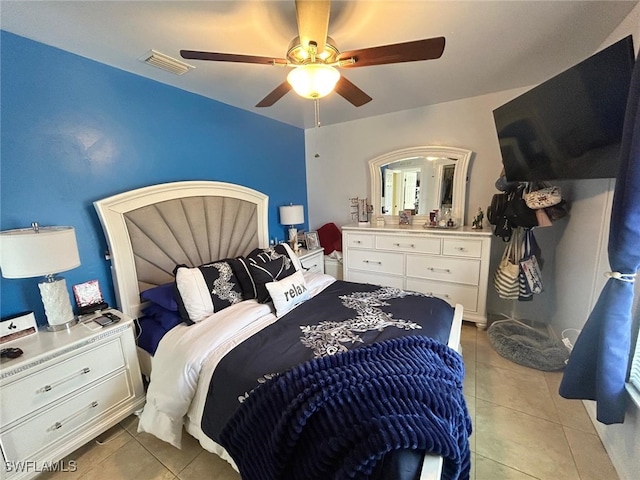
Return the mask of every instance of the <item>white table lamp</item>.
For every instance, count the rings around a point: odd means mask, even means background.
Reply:
[[[296,225],[304,223],[304,214],[303,205],[292,205],[280,206],[279,208],[280,220],[280,224],[288,226],[288,230],[289,240],[293,245],[294,250],[297,250],[297,230]]]
[[[39,283],[39,287],[47,318],[49,330],[58,330],[67,328],[76,322],[72,309],[65,279],[55,274],[78,267],[80,262],[74,227],[40,227],[35,221],[30,228],[10,230],[0,232],[0,266],[3,278],[28,278],[44,276],[44,280]]]

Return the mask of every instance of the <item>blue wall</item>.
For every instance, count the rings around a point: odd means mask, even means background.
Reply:
[[[241,184],[269,195],[269,235],[283,238],[285,229],[279,224],[277,206],[292,203],[307,205],[303,130],[77,56],[6,32],[0,31],[1,101],[0,230],[28,227],[33,220],[45,225],[70,225],[75,227],[82,266],[63,274],[70,291],[72,285],[98,278],[107,302],[114,306],[115,300],[108,262],[103,258],[107,243],[92,202],[117,193],[157,183],[186,180],[217,180]],[[0,314],[4,316],[26,310],[34,310],[41,325],[45,320],[36,279],[10,280],[2,278],[0,288]]]

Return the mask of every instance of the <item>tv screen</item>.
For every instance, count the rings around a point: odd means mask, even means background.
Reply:
[[[633,42],[629,36],[594,55],[498,108],[493,112],[506,176],[509,181],[537,181],[561,179],[616,178],[619,162],[619,154],[626,104],[634,61]]]

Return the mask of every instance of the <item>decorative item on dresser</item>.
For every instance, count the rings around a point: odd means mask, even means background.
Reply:
[[[421,226],[401,227],[395,224],[384,227],[363,227],[356,225],[342,226],[344,279],[348,281],[365,282],[416,291],[442,298],[452,305],[462,304],[464,308],[463,319],[477,323],[477,328],[485,328],[487,322],[486,301],[492,233],[465,227],[427,232]]]
[[[355,197],[350,199],[351,207],[351,215],[354,220],[358,221],[359,224],[364,225],[368,224],[370,220],[370,216],[373,211],[373,206],[369,204],[368,199]]]
[[[317,231],[311,231],[305,233],[305,243],[307,250],[314,250],[320,248],[320,243]]]
[[[116,315],[121,321],[103,328],[89,318],[71,329],[58,332],[42,332],[12,341],[10,345],[25,352],[18,358],[2,361],[0,368],[0,386],[2,393],[0,424],[0,445],[3,461],[0,467],[0,477],[9,480],[22,480],[34,477],[48,464],[52,468],[66,456],[142,407],[145,397],[137,356],[132,318],[114,310],[105,313]],[[60,468],[70,466],[56,465]]]

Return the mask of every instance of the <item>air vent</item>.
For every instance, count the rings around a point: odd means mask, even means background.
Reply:
[[[195,67],[154,50],[150,50],[148,53],[139,58],[139,60],[153,66],[178,75],[182,75]]]

